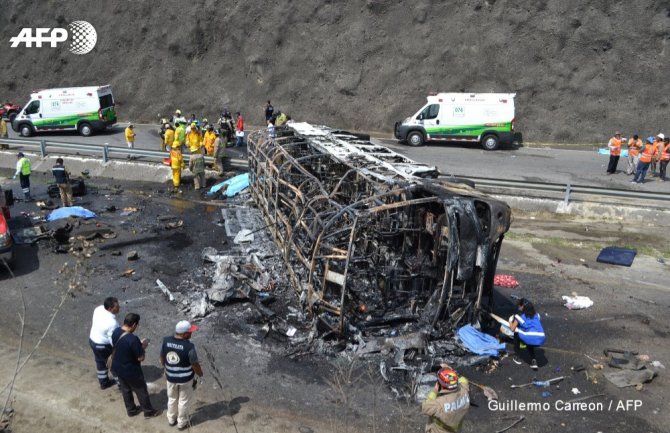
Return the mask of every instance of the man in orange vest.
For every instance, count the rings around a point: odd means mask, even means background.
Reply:
[[[656,170],[658,161],[661,155],[663,148],[663,142],[665,138],[664,133],[659,133],[656,137],[654,143],[655,148],[656,146],[656,159],[653,159],[650,167],[651,169],[651,174],[653,178],[657,176]]]
[[[626,173],[629,175],[633,175],[637,166],[639,159],[639,152],[643,147],[643,142],[636,133],[628,142],[628,146],[627,167]]]
[[[607,170],[607,174],[615,174],[618,163],[620,156],[622,143],[621,134],[618,130],[614,136],[610,139],[608,143],[608,147],[610,152],[610,157],[608,166]]]
[[[654,141],[653,143],[650,136],[645,146],[644,150],[641,152],[638,163],[635,176],[631,183],[644,183],[644,179],[647,171],[653,160],[657,159],[657,147]],[[658,140],[658,137],[655,139]]]
[[[667,167],[670,162],[670,137],[664,137],[662,149],[660,155],[660,179],[665,182],[667,180],[666,175]]]

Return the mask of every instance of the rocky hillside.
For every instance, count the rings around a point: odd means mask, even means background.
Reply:
[[[122,118],[151,122],[176,108],[212,117],[225,105],[246,112],[249,123],[260,124],[265,99],[271,98],[277,107],[298,119],[370,131],[390,131],[394,122],[416,111],[430,91],[517,92],[517,127],[528,141],[589,142],[606,140],[614,129],[644,135],[670,129],[670,3],[666,0],[609,1],[605,0],[528,0],[394,1],[390,0],[316,1],[206,0],[186,2],[148,0],[95,2],[81,0],[32,2],[4,0],[0,8],[0,63],[5,71],[0,78],[0,98],[25,103],[32,88],[112,83]],[[98,43],[93,52],[79,57],[62,48],[9,48],[9,39],[23,27],[65,27],[74,20],[88,20],[98,31]]]

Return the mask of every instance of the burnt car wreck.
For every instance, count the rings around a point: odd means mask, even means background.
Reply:
[[[270,137],[266,131],[253,132],[248,139],[251,192],[282,254],[289,278],[309,316],[322,336],[385,335],[388,328],[402,326],[404,334],[415,333],[443,335],[460,323],[475,322],[491,297],[494,274],[504,235],[509,228],[512,211],[505,203],[488,197],[456,179],[448,180],[438,179],[438,169],[408,159],[384,147],[371,143],[368,137],[303,123],[295,123],[285,128],[278,128],[276,137]]]

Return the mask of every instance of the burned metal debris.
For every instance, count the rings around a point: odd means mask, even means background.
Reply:
[[[268,227],[281,251],[291,283],[322,335],[341,336],[363,332],[371,336],[392,326],[402,325],[405,333],[417,332],[441,334],[463,321],[473,322],[491,293],[494,274],[503,238],[510,225],[511,211],[505,203],[490,198],[462,183],[435,179],[437,168],[414,162],[386,148],[371,143],[368,137],[303,123],[295,123],[278,131],[276,138],[270,138],[266,131],[256,131],[249,136],[248,145],[252,196],[262,211]]]

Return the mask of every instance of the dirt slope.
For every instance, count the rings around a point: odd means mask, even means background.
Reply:
[[[245,0],[175,2],[125,1],[121,2],[55,1],[27,2],[4,0],[0,12],[0,61],[5,71],[0,78],[0,99],[15,99],[23,104],[33,88],[104,83],[113,84],[122,117],[150,121],[176,107],[212,117],[224,104],[247,113],[248,121],[260,125],[264,102],[269,96],[277,107],[297,118],[352,128],[390,131],[394,122],[416,111],[430,91],[517,92],[517,125],[526,140],[567,141],[603,141],[615,129],[647,135],[670,127],[668,122],[670,15],[670,2],[658,0],[623,1],[473,0],[454,2],[423,0],[404,1],[378,0],[339,2],[324,0],[306,2]],[[63,27],[75,20],[88,20],[98,29],[98,44],[93,52],[79,57],[65,48],[9,48],[9,39],[23,27]]]

